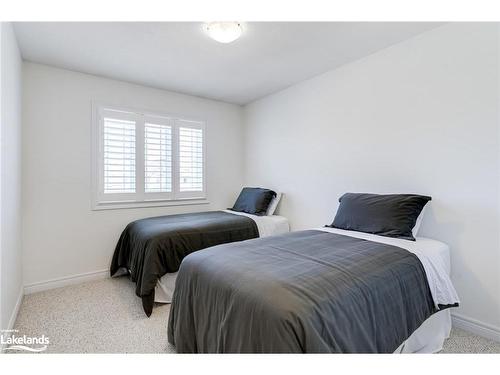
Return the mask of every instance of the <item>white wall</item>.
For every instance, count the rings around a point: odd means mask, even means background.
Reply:
[[[0,138],[1,142],[0,171],[0,272],[0,329],[8,329],[12,328],[22,293],[23,281],[22,277],[21,234],[21,99],[22,63],[12,25],[8,23],[1,23],[1,83],[0,87],[1,99],[1,105]]]
[[[286,193],[279,212],[291,219],[293,229],[316,227],[331,223],[338,205],[337,199],[345,192],[411,192],[431,195],[433,200],[424,220],[422,234],[446,242],[451,245],[452,278],[462,300],[461,315],[481,322],[500,333],[499,171],[498,82],[498,37],[496,24],[452,24],[446,25],[260,100],[245,107],[245,178],[247,184],[268,186]]]
[[[138,218],[183,212],[200,211],[225,208],[231,205],[239,192],[243,179],[242,131],[241,107],[220,102],[193,97],[31,63],[24,63],[23,108],[23,181],[24,281],[26,285],[63,277],[108,269],[117,239],[127,223]],[[184,115],[206,120],[207,152],[207,193],[210,204],[178,207],[144,208],[97,211],[91,211],[91,100],[118,105],[128,106]]]

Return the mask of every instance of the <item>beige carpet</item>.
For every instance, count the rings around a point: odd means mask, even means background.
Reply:
[[[102,280],[38,293],[25,296],[16,323],[17,335],[39,336],[45,334],[51,340],[46,352],[65,353],[175,353],[175,349],[167,343],[167,324],[170,305],[157,305],[149,319],[144,315],[140,299],[134,295],[134,284],[126,278]],[[462,330],[454,329],[450,338],[446,343],[443,352],[448,353],[500,353],[500,344],[468,333]]]

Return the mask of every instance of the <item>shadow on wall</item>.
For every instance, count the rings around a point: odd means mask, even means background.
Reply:
[[[481,256],[483,244],[478,243],[468,247],[466,232],[466,223],[455,219],[459,217],[463,217],[463,215],[447,206],[441,205],[439,200],[433,199],[429,207],[426,208],[425,214],[419,236],[427,237],[441,241],[449,245],[450,249],[451,277],[457,290],[463,290],[464,286],[468,289],[469,293],[462,291],[463,295],[459,295],[461,302],[460,307],[452,311],[460,314],[463,308],[470,311],[471,306],[466,306],[472,303],[479,305],[485,300],[492,301],[496,301],[497,296],[488,291],[488,286],[479,276],[474,273],[474,268],[469,265],[471,259],[467,259],[468,255],[472,258]],[[469,217],[474,218],[493,216],[487,212],[474,212],[471,207]],[[464,299],[464,295],[470,295],[471,290],[475,297],[473,302],[469,299]],[[500,311],[498,311],[492,314],[500,314]],[[460,270],[459,274],[454,270]],[[494,244],[487,244],[493,247]]]

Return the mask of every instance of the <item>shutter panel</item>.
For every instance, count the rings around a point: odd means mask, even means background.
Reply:
[[[182,121],[178,128],[179,134],[179,192],[204,192],[204,175],[203,171],[204,167],[203,142],[203,128],[200,126],[183,126],[187,122]]]
[[[172,127],[164,124],[155,124],[146,122],[144,126],[145,172],[145,193],[168,193],[172,192]]]
[[[135,133],[136,125],[135,121],[131,121],[107,117],[103,117],[103,139],[104,185],[104,194],[127,193],[135,193],[135,172],[136,168],[135,161]]]

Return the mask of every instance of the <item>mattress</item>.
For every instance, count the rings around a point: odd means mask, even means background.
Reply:
[[[228,210],[223,211],[229,213],[236,215],[249,217],[256,223],[259,233],[259,237],[265,237],[282,234],[288,232],[289,232],[289,222],[285,217],[277,215],[264,216],[260,216]],[[177,272],[173,273],[168,273],[161,277],[156,286],[155,293],[155,302],[160,303],[171,303],[173,293],[175,286],[175,280],[177,276]]]

